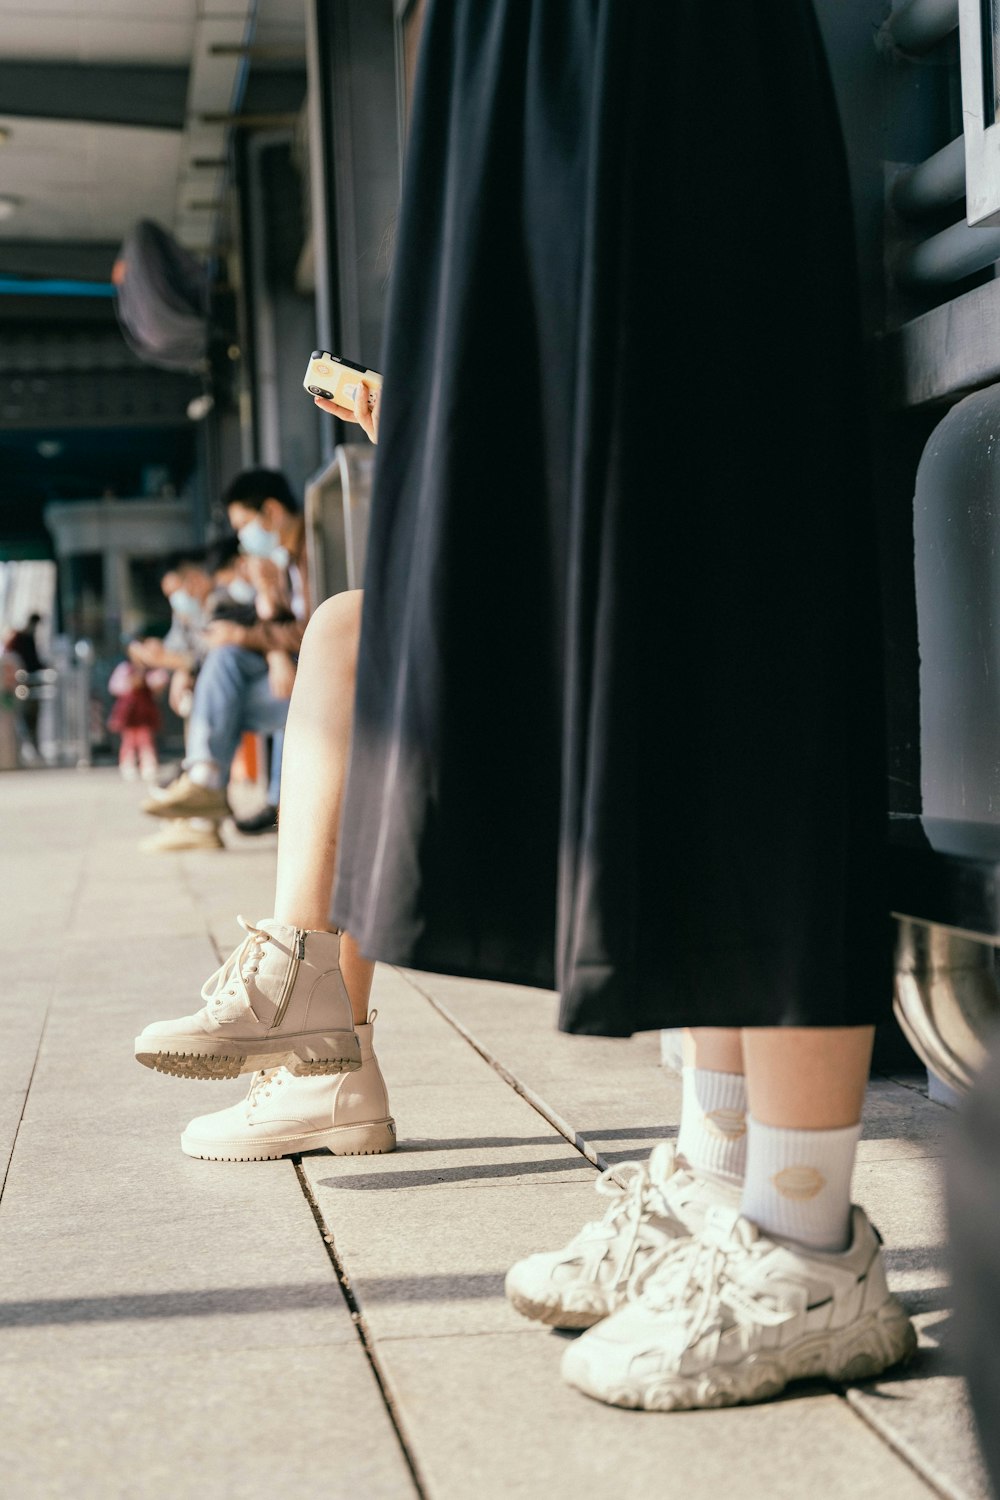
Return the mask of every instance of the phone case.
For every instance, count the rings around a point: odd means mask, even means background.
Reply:
[[[363,376],[370,389],[369,406],[374,405],[374,394],[382,388],[382,376],[376,372],[325,351],[313,351],[302,385],[311,395],[324,397],[349,409],[353,408],[359,376]]]

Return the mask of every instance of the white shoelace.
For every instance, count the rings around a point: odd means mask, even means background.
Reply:
[[[272,939],[270,934],[248,922],[240,914],[236,920],[248,935],[242,944],[233,951],[224,963],[208,979],[202,987],[201,994],[204,1001],[209,1001],[221,990],[232,975],[235,965],[242,974],[242,958],[246,955],[253,959],[252,970],[256,969],[263,955],[264,945]]]
[[[626,1229],[618,1265],[623,1266],[628,1263],[647,1212],[665,1215],[666,1208],[657,1185],[652,1183],[646,1163],[626,1162],[604,1171],[595,1183],[595,1189],[601,1195],[612,1198],[613,1202],[601,1219],[585,1224],[568,1248],[602,1238],[611,1243]]]
[[[721,1321],[721,1307],[728,1308],[738,1325],[775,1327],[795,1316],[793,1309],[768,1305],[765,1293],[756,1293],[741,1284],[740,1273],[772,1250],[770,1242],[759,1238],[747,1220],[737,1219],[727,1240],[692,1238],[669,1246],[635,1278],[628,1296],[653,1312],[675,1312],[678,1317],[678,1332],[683,1331],[683,1345],[691,1347]]]
[[[234,998],[239,991],[230,983],[237,972],[246,982],[256,972],[263,957],[265,945],[273,940],[272,935],[237,915],[237,921],[247,934],[245,940],[236,948],[223,965],[212,974],[201,989],[201,997],[207,1004],[222,1005],[226,994]]]
[[[270,1085],[275,1082],[278,1087],[283,1081],[279,1076],[281,1068],[273,1068],[260,1071],[253,1075],[249,1091],[245,1103],[249,1112],[253,1109],[270,1093]]]

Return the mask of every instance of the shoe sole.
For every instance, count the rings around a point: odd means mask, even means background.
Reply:
[[[174,801],[162,801],[150,799],[141,805],[141,811],[150,816],[171,820],[176,819],[203,818],[223,821],[231,816],[231,811],[227,804],[198,805],[188,805]]]
[[[506,1289],[506,1297],[515,1310],[524,1317],[547,1326],[568,1330],[583,1330],[591,1327],[608,1316],[613,1309],[601,1311],[587,1310],[566,1310],[557,1302],[538,1301],[512,1289]]]
[[[715,1408],[763,1402],[779,1395],[790,1384],[799,1380],[823,1378],[840,1383],[851,1383],[872,1378],[893,1366],[910,1361],[917,1348],[917,1335],[902,1306],[892,1297],[876,1311],[836,1334],[810,1335],[781,1352],[756,1354],[752,1364],[732,1368],[718,1367],[695,1376],[658,1376],[641,1385],[633,1383],[610,1389],[601,1389],[596,1382],[589,1382],[586,1368],[566,1374],[567,1381],[584,1393],[613,1406],[652,1411],[670,1411]]]
[[[156,1045],[151,1038],[137,1037],[135,1043],[136,1060],[150,1069],[176,1077],[210,1080],[235,1078],[244,1073],[284,1066],[295,1076],[323,1076],[358,1070],[361,1066],[360,1044],[356,1033],[330,1031],[275,1039],[239,1045],[227,1040],[209,1041],[196,1037],[172,1037],[168,1044]]]
[[[336,1127],[303,1135],[279,1137],[256,1149],[249,1148],[246,1141],[202,1142],[185,1130],[181,1137],[181,1149],[185,1154],[202,1160],[232,1162],[271,1161],[325,1147],[332,1154],[338,1156],[362,1156],[392,1152],[397,1147],[394,1120],[389,1120],[357,1126]]]
[[[221,839],[217,842],[211,841],[197,844],[175,845],[167,845],[151,842],[141,842],[138,846],[139,851],[145,853],[169,853],[174,854],[200,852],[218,852],[226,850],[226,844]]]

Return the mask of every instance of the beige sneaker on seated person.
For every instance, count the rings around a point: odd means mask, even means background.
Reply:
[[[222,788],[203,786],[192,780],[187,772],[183,772],[165,788],[159,788],[141,803],[141,810],[152,816],[169,819],[182,818],[206,818],[220,821],[232,815],[225,792]]]
[[[536,1253],[516,1263],[507,1274],[505,1288],[508,1299],[520,1314],[549,1325],[569,1329],[589,1328],[624,1304],[634,1278],[673,1242],[689,1237],[701,1226],[709,1209],[716,1205],[738,1207],[741,1188],[694,1175],[670,1142],[655,1146],[647,1163],[628,1162],[609,1169],[595,1182],[596,1191],[613,1199],[602,1219],[586,1224],[566,1246],[558,1251]]]
[[[138,846],[141,852],[154,852],[216,851],[225,850],[226,846],[221,836],[218,823],[208,820],[192,820],[179,818],[165,821],[156,833],[141,840]]]
[[[372,1028],[378,1011],[373,1011],[365,1024],[356,1027],[361,1049],[361,1069],[333,1077],[296,1077],[285,1068],[256,1073],[247,1097],[230,1107],[193,1119],[181,1137],[181,1149],[190,1156],[213,1161],[243,1161],[271,1160],[324,1147],[335,1155],[366,1155],[392,1151],[396,1145],[395,1125],[390,1113],[385,1083],[372,1044]]]
[[[305,931],[268,918],[254,925],[238,919],[248,936],[201,989],[205,1006],[196,1014],[148,1026],[135,1041],[135,1056],[144,1066],[176,1076],[207,1079],[235,1077],[244,1072],[287,1066],[293,1074],[333,1074],[361,1067],[360,1043],[354,1029],[351,1005],[339,967],[340,936],[326,931]]]

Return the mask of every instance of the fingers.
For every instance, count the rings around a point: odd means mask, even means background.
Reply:
[[[345,422],[355,422],[359,424],[373,443],[378,443],[378,419],[381,391],[373,392],[364,380],[360,380],[356,386],[353,409],[344,407],[323,397],[314,397],[315,404],[323,410]]]
[[[373,394],[367,383],[362,378],[356,386],[354,403],[355,419],[362,427],[366,434],[373,443],[377,443],[377,426],[375,420]]]
[[[316,396],[314,400],[315,404],[328,413],[346,422],[353,422],[357,419],[353,410],[321,397]]]

